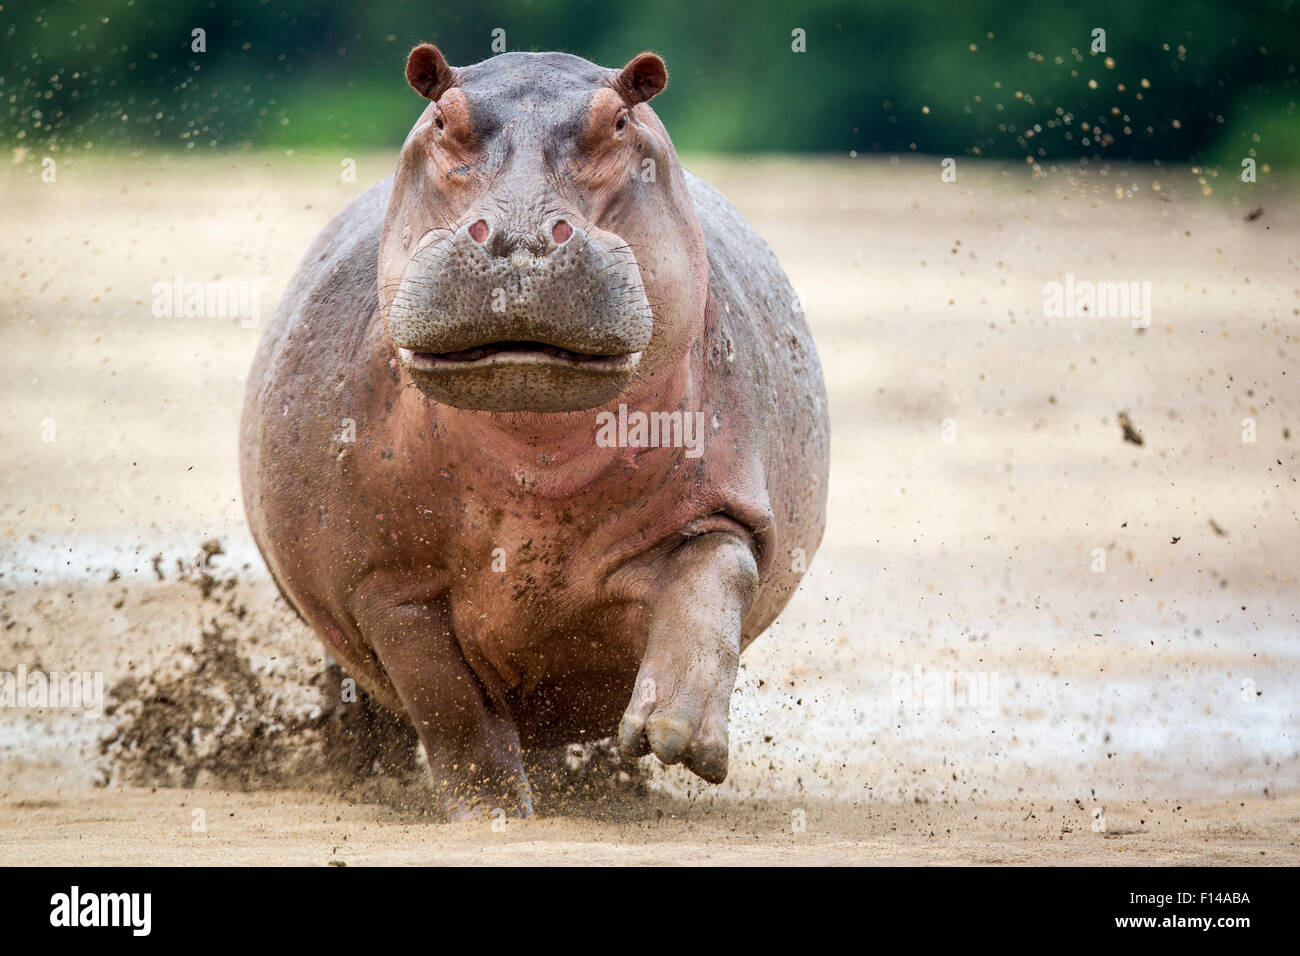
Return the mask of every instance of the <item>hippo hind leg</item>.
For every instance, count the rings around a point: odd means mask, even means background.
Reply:
[[[653,751],[667,765],[680,762],[708,782],[721,782],[727,775],[729,706],[736,679],[740,650],[741,622],[757,591],[757,570],[752,551],[734,534],[716,532],[695,536],[667,555],[651,615],[648,640],[632,696],[619,727],[619,750],[627,757],[638,757]]]
[[[450,611],[443,602],[389,606],[372,604],[354,610],[358,625],[386,671],[423,744],[431,771],[440,814],[447,820],[461,820],[503,811],[509,816],[532,816],[533,810],[532,792],[524,769],[518,732],[507,707],[490,693],[467,662],[452,628]]]

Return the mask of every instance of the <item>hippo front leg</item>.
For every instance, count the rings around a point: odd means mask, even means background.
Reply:
[[[619,726],[619,748],[624,755],[635,758],[653,751],[665,764],[681,763],[708,782],[720,783],[727,775],[729,707],[738,669],[742,621],[758,587],[757,567],[751,550],[734,534],[717,532],[695,536],[667,555],[650,615],[649,637],[632,697]]]
[[[462,820],[501,808],[510,816],[532,816],[532,792],[522,764],[520,740],[513,719],[498,695],[492,694],[468,664],[452,628],[450,611],[443,603],[372,607],[357,611],[357,623],[382,664],[417,731],[426,752],[441,815],[447,820]]]

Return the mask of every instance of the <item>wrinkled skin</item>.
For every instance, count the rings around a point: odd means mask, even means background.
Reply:
[[[426,44],[407,61],[407,81],[430,102],[405,143],[397,173],[352,201],[314,241],[269,326],[250,375],[242,432],[242,477],[249,524],[279,588],[346,669],[383,704],[410,717],[427,751],[441,812],[451,820],[499,808],[526,816],[533,807],[520,749],[615,735],[628,759],[652,752],[715,783],[727,775],[728,713],[741,650],[772,622],[790,597],[823,535],[829,427],[820,365],[798,301],[772,253],[720,194],[681,169],[667,133],[646,101],[667,83],[659,58],[644,53],[619,72],[564,54],[507,54],[457,70]],[[703,454],[680,447],[607,447],[597,440],[600,412],[703,412]]]

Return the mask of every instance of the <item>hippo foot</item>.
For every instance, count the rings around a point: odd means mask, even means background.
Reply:
[[[678,677],[667,661],[641,666],[633,699],[624,714],[619,727],[619,749],[625,757],[636,758],[652,752],[665,764],[680,763],[710,783],[721,783],[727,775],[729,746],[728,735],[729,701],[734,684],[735,670],[739,652],[721,649],[713,666],[704,666]],[[731,675],[729,682],[724,675],[729,667]]]
[[[756,591],[757,571],[751,550],[736,536],[728,533],[709,533],[692,538],[668,556],[665,581],[652,613],[650,633],[632,699],[619,725],[619,751],[627,758],[638,758],[653,751],[665,764],[680,763],[710,783],[721,783],[727,775],[729,706],[738,668],[742,619]]]
[[[445,601],[393,605],[366,601],[364,596],[358,598],[357,620],[375,651],[423,745],[433,780],[436,799],[434,808],[442,818],[451,821],[490,817],[527,817],[533,814],[533,794],[522,763],[518,731],[499,690],[485,683],[468,663],[452,629],[450,613]]]
[[[506,785],[468,786],[463,785],[451,786],[444,783],[437,788],[436,813],[445,822],[463,822],[486,821],[507,818],[521,819],[534,817],[534,808],[532,791],[527,779],[519,778]]]

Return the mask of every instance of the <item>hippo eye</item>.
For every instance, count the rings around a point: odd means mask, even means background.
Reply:
[[[626,127],[628,120],[628,114],[626,110],[621,110],[616,120],[615,127],[616,131],[621,131]]]
[[[436,126],[439,130],[443,130],[445,127],[445,123],[443,118],[440,113],[435,115],[435,119],[434,121]]]

